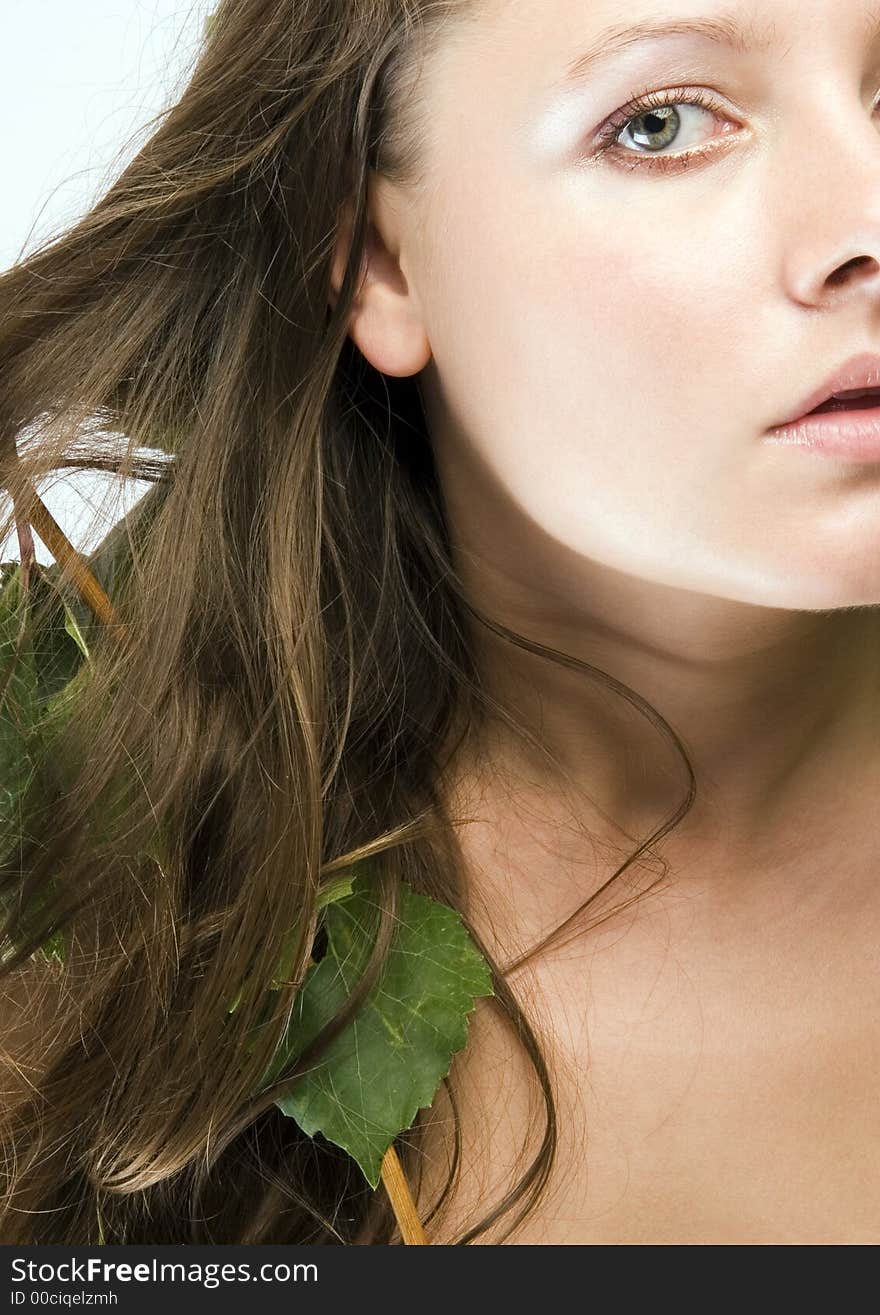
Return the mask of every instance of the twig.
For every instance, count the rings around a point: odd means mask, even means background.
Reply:
[[[381,1177],[389,1198],[405,1244],[428,1245],[417,1211],[416,1207],[393,1144],[385,1152],[381,1169]]]

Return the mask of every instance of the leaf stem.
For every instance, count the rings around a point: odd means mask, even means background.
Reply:
[[[74,548],[39,496],[31,482],[29,493],[32,501],[27,510],[28,519],[36,532],[98,619],[107,625],[119,626],[116,614],[105,591],[87,566],[85,557]]]
[[[428,1245],[427,1240],[395,1149],[392,1143],[382,1159],[381,1176],[401,1232],[403,1243],[413,1245]]]

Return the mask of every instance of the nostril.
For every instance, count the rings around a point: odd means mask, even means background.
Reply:
[[[829,283],[836,285],[847,281],[852,270],[857,267],[866,264],[873,266],[876,271],[878,263],[872,258],[863,255],[849,260],[837,268],[828,278]]]

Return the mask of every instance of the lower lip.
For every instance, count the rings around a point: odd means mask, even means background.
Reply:
[[[780,445],[801,447],[828,456],[854,462],[880,462],[880,406],[872,409],[829,412],[806,416],[787,424],[775,427],[767,432],[767,441]]]

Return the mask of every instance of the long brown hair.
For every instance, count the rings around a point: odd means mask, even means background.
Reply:
[[[152,123],[148,141],[84,219],[0,276],[0,478],[11,499],[0,533],[27,526],[30,492],[47,474],[79,468],[150,480],[150,490],[89,557],[123,624],[118,635],[90,630],[90,672],[66,729],[35,768],[33,802],[46,802],[0,870],[6,921],[4,983],[29,973],[24,1002],[45,1024],[14,1057],[22,1087],[0,1112],[0,1234],[5,1243],[388,1243],[398,1238],[387,1200],[332,1143],[307,1137],[274,1104],[279,1093],[347,1021],[381,969],[401,882],[463,910],[463,872],[435,786],[447,754],[496,707],[482,684],[467,640],[469,616],[524,647],[606,681],[679,745],[660,715],[612,678],[481,617],[469,607],[450,560],[443,508],[416,381],[380,376],[346,334],[365,247],[369,170],[409,183],[419,176],[418,64],[445,22],[467,22],[465,0],[221,0],[182,98]],[[320,930],[316,896],[325,874],[367,855],[381,855],[383,926],[368,972],[342,1014],[271,1088],[253,1096],[279,1043]],[[464,1243],[508,1215],[507,1237],[538,1201],[553,1163],[557,1128],[550,1080],[536,1035],[484,945],[493,968],[496,1007],[526,1048],[546,1103],[545,1138],[516,1186],[458,1241]],[[290,927],[298,934],[292,977],[267,1019],[262,1006]],[[343,212],[351,217],[348,267],[335,305],[330,306],[331,266]],[[397,1141],[406,1172],[418,1176],[418,1126]],[[34,953],[60,927],[68,946],[63,966]],[[693,777],[684,805],[609,878],[606,886],[689,808]],[[256,987],[232,1015],[224,1007],[245,978]]]

